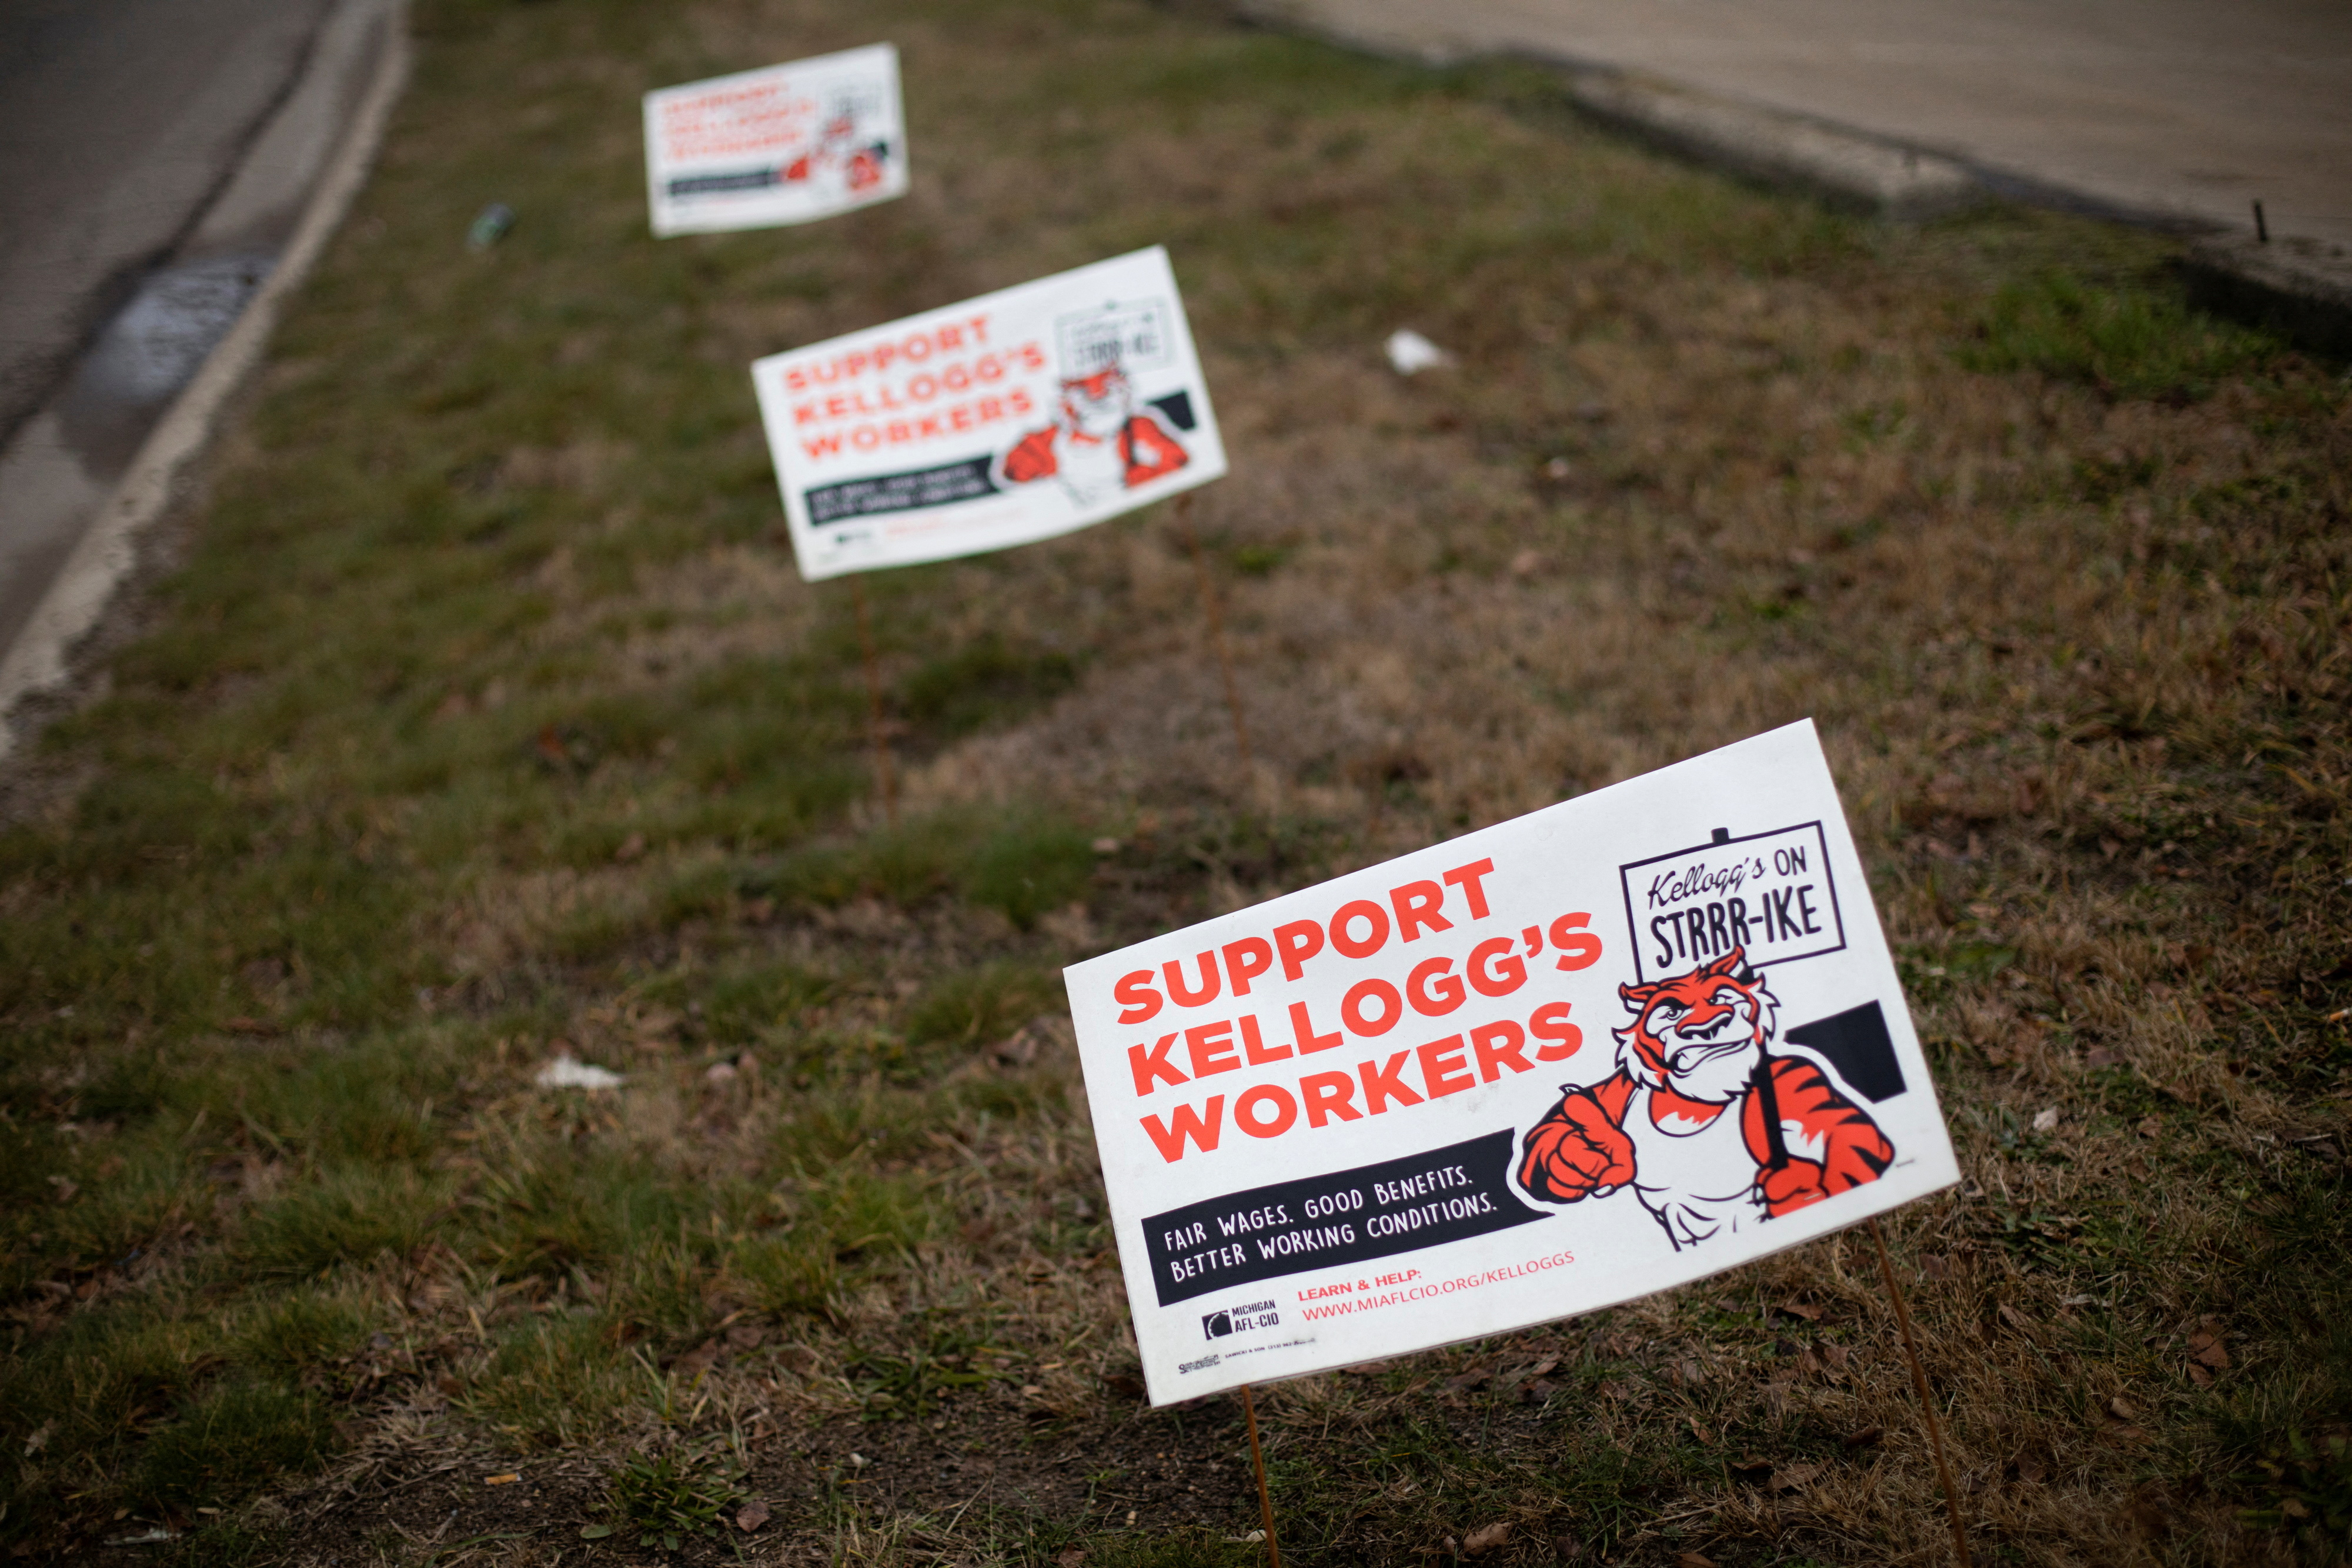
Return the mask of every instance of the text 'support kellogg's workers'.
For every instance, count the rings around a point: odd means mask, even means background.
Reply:
[[[751,368],[800,569],[807,580],[980,553],[1072,532],[1223,476],[1226,459],[1167,253],[1155,247],[756,361]]]
[[[908,187],[908,162],[897,53],[886,43],[663,89],[645,95],[644,118],[651,222],[656,236],[806,223],[904,194]]]
[[[1067,985],[1132,1315],[1155,1404],[1450,1343],[1600,1308],[1723,1270],[1885,1211],[1958,1180],[1955,1158],[1826,762],[1809,720],[1276,900],[1067,968]]]

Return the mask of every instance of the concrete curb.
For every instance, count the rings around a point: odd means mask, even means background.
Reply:
[[[1688,157],[1769,183],[1803,188],[1835,204],[1899,222],[1921,222],[1988,203],[1993,195],[1966,165],[1930,152],[1866,136],[1806,117],[1723,99],[1649,77],[1538,58],[1566,73],[1568,96],[1587,114]]]
[[[2306,239],[2284,238],[2266,243],[2251,235],[2209,238],[2191,246],[2182,264],[2194,300],[2205,309],[2268,327],[2306,349],[2336,359],[2352,361],[2352,254]]]
[[[410,65],[404,13],[398,0],[352,0],[342,18],[354,28],[342,52],[320,47],[305,68],[305,76],[350,68],[372,52],[375,68],[274,269],[147,438],[0,663],[0,759],[8,757],[22,737],[9,719],[23,698],[66,684],[74,648],[97,627],[117,589],[136,566],[140,537],[179,499],[195,461],[209,445],[223,411],[259,363],[286,303],[305,280],[364,182]],[[243,171],[229,183],[232,192],[243,182]],[[302,96],[299,84],[288,102]]]

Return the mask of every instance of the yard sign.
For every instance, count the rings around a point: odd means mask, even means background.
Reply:
[[[1227,471],[1223,451],[1167,254],[1158,246],[757,361],[751,369],[800,569],[807,580],[963,556],[1066,534],[1214,479]]]
[[[643,99],[652,227],[656,235],[781,225],[812,221],[904,194],[908,187],[907,154],[896,50],[882,44],[655,91]]]
[[[1130,1307],[1154,1404],[1469,1339],[1617,1303],[1735,1266],[1890,1209],[1958,1179],[1949,1142],[1825,759],[1809,720],[1279,899],[1069,967],[1066,975]]]

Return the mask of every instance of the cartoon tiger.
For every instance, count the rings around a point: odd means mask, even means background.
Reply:
[[[1808,1059],[1770,1053],[1778,1027],[1778,1001],[1736,946],[1724,956],[1680,977],[1618,988],[1633,1024],[1617,1031],[1617,1071],[1596,1085],[1566,1087],[1561,1100],[1526,1136],[1517,1181],[1533,1197],[1556,1204],[1605,1197],[1629,1186],[1679,1249],[1762,1218],[1779,1217],[1881,1176],[1895,1152],[1874,1121]]]
[[[1050,477],[1058,481],[1077,506],[1089,507],[1123,488],[1131,488],[1176,471],[1191,462],[1184,449],[1149,410],[1137,410],[1131,384],[1124,371],[1115,362],[1090,375],[1064,379],[1055,423],[1026,434],[1001,461],[1002,479],[1008,485],[1026,484]]]

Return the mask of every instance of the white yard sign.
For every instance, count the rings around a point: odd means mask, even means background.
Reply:
[[[806,579],[967,556],[1072,532],[1223,476],[1226,460],[1166,252],[1155,247],[760,361],[751,369],[800,569]]]
[[[1153,1402],[1167,1402],[1496,1333],[1602,1307],[1710,1274],[1849,1225],[1956,1182],[1955,1159],[1826,762],[1808,721],[1065,971],[1131,1311]]]
[[[896,50],[887,43],[659,90],[643,99],[652,227],[657,236],[806,223],[900,195],[908,189],[907,152]]]

